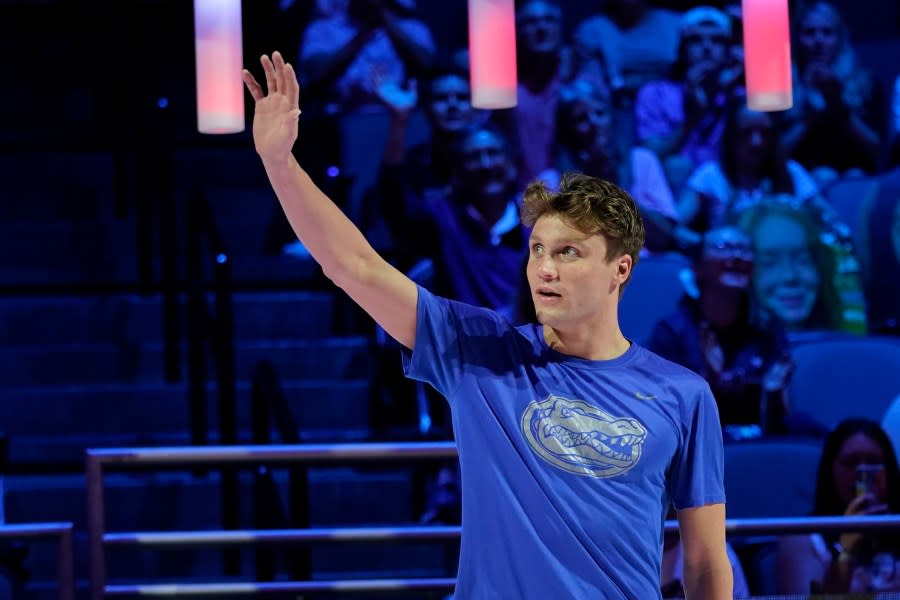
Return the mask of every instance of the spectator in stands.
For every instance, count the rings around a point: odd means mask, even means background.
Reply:
[[[643,213],[648,229],[648,249],[654,250],[656,228],[649,226],[660,220],[662,229],[667,230],[677,218],[673,196],[659,160],[650,150],[637,146],[627,148],[616,124],[611,99],[608,91],[597,86],[592,79],[578,78],[562,88],[556,114],[556,164],[542,173],[540,177],[552,189],[557,189],[562,172],[575,171],[604,178],[616,183],[629,191]]]
[[[577,27],[573,37],[578,73],[596,76],[600,79],[609,81],[615,93],[631,99],[645,82],[665,78],[676,59],[679,37],[679,15],[672,11],[652,7],[649,0],[609,0],[603,3],[603,12],[587,19]]]
[[[561,87],[570,77],[571,67],[571,50],[563,45],[561,5],[555,0],[528,0],[518,3],[516,16],[518,80],[517,93],[517,104],[514,108],[495,112],[494,116],[505,135],[514,145],[519,183],[523,188],[553,163],[555,124],[555,111]]]
[[[421,198],[429,198],[439,195],[446,195],[451,182],[454,148],[458,147],[460,137],[480,119],[472,105],[469,74],[448,59],[437,61],[424,83],[417,86],[400,87],[390,81],[383,81],[377,90],[380,98],[391,110],[391,132],[388,144],[388,152],[400,152],[406,165],[406,177],[412,193]],[[427,140],[406,150],[404,148],[409,117],[417,95],[419,103],[427,119],[430,131]]]
[[[738,223],[749,235],[752,241],[755,259],[753,283],[755,301],[780,319],[792,331],[820,329],[864,333],[866,328],[865,305],[858,263],[850,242],[833,231],[826,230],[809,209],[781,199],[773,198],[750,208],[736,218]]]
[[[720,159],[705,163],[692,174],[678,202],[679,220],[691,230],[679,234],[682,247],[700,243],[699,233],[734,221],[734,215],[771,195],[786,195],[801,205],[810,202],[822,203],[817,185],[806,170],[796,162],[784,159],[780,152],[774,121],[769,113],[750,111],[742,101],[729,105],[723,132]]]
[[[336,105],[335,111],[346,112],[361,104],[379,104],[375,88],[377,80],[389,79],[402,86],[407,78],[420,76],[430,68],[436,49],[431,33],[426,24],[415,16],[414,0],[317,0],[318,15],[303,33],[299,56],[300,72],[304,74],[302,83],[305,93],[317,97],[324,95],[328,103]]]
[[[900,75],[898,75],[894,83],[891,102],[890,121],[890,142],[891,146],[889,162],[891,166],[900,166]]]
[[[798,15],[794,47],[796,51],[796,74],[794,90],[794,108],[786,113],[787,120],[781,138],[787,155],[815,173],[820,182],[829,182],[849,172],[874,172],[879,166],[885,130],[884,90],[871,73],[860,65],[850,41],[847,29],[834,5],[828,2],[817,1],[811,4]]]
[[[427,71],[434,60],[435,48],[431,33],[426,24],[417,17],[414,0],[316,0],[314,16],[301,35],[298,64],[302,79],[305,118],[300,125],[300,137],[319,140],[314,146],[299,144],[295,151],[314,179],[353,219],[362,220],[358,194],[354,193],[354,181],[346,172],[347,149],[342,143],[342,123],[348,114],[360,110],[375,112],[383,110],[376,89],[381,82],[390,81],[399,86]],[[309,253],[292,232],[281,211],[276,211],[267,236],[266,248],[268,253],[279,253],[303,260],[309,260]]]
[[[488,307],[511,316],[521,261],[526,253],[528,233],[519,220],[514,167],[508,152],[508,143],[499,131],[488,124],[479,124],[462,134],[455,150],[450,186],[446,194],[429,198],[417,197],[405,182],[407,170],[402,144],[390,145],[383,160],[378,186],[383,215],[394,236],[416,252],[419,257],[431,259],[434,269],[431,288],[450,298]],[[459,260],[460,255],[470,257],[464,261]]]
[[[781,594],[795,594],[900,591],[900,574],[895,569],[896,560],[900,559],[900,536],[893,534],[876,534],[848,531],[820,534],[783,536],[778,541],[776,558],[777,570],[777,592]],[[813,516],[853,516],[887,514],[900,514],[900,473],[892,444],[883,430],[876,422],[866,419],[849,419],[840,423],[826,438],[818,468]],[[870,478],[860,481],[860,470],[873,474]],[[886,564],[887,570],[878,569]]]
[[[859,251],[866,297],[870,332],[900,335],[900,164],[895,169],[878,177],[876,183],[878,191],[871,205],[863,208],[865,216]]]
[[[690,10],[682,16],[677,60],[668,78],[650,81],[639,90],[635,104],[635,131],[636,141],[655,152],[665,166],[668,180],[674,189],[680,191],[688,176],[701,164],[718,159],[728,100],[734,93],[742,72],[730,68],[732,62],[730,54],[732,35],[731,21],[726,14],[712,7],[702,6]]]
[[[766,310],[752,312],[751,292],[753,265],[753,251],[750,240],[743,231],[730,226],[711,230],[705,234],[702,255],[694,268],[691,289],[687,290],[675,313],[656,324],[647,345],[649,349],[700,374],[709,383],[718,404],[720,420],[728,433],[735,426],[754,426],[759,433],[781,433],[785,431],[785,396],[793,365],[783,327],[777,320],[769,318]]]

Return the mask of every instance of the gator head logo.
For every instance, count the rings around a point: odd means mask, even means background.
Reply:
[[[521,422],[522,431],[533,450],[542,458],[555,466],[576,474],[604,478],[619,475],[629,470],[639,461],[646,436],[646,430],[637,420],[629,418],[618,418],[581,400],[571,400],[557,396],[551,395],[546,400],[530,402],[523,415]]]

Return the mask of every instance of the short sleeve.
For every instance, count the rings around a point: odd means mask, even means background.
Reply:
[[[794,196],[800,201],[805,201],[818,196],[820,191],[818,186],[815,181],[806,169],[798,163],[790,159],[787,163],[787,167],[793,183],[794,189]]]
[[[692,399],[688,399],[681,405],[682,439],[669,471],[667,484],[674,506],[678,510],[725,502],[724,477],[724,451],[721,427],[716,403],[708,384],[698,380],[696,396]]]
[[[638,204],[646,208],[660,213],[676,221],[679,219],[673,194],[664,173],[663,168],[656,155],[650,150],[640,147],[634,147],[631,154],[632,166],[633,195]]]
[[[496,312],[436,296],[419,285],[418,294],[416,332],[414,351],[402,349],[403,367],[407,377],[430,384],[451,402],[453,394],[465,376],[481,367],[499,362],[505,362],[504,357],[510,357],[510,341],[515,332],[514,327]]]

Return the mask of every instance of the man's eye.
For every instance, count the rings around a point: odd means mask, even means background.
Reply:
[[[566,247],[563,251],[563,255],[570,257],[574,257],[578,256],[578,250],[572,247]]]

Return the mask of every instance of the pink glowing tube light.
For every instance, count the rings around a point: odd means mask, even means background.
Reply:
[[[242,132],[245,127],[243,87],[241,76],[243,61],[241,7],[241,0],[194,0],[195,51],[198,131],[205,134],[224,134]]]
[[[788,0],[742,0],[745,66],[748,108],[757,111],[777,111],[789,109],[793,105],[790,34]]]
[[[517,83],[515,13],[514,0],[468,0],[469,49],[472,96],[472,103],[474,107],[482,109],[498,109],[515,107],[517,100]]]

